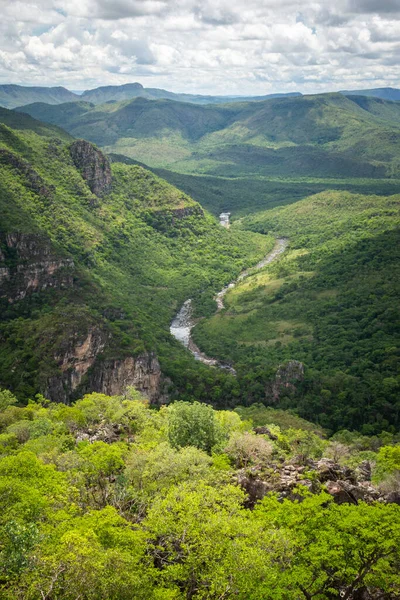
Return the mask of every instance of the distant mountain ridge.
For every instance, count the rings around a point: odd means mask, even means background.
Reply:
[[[261,96],[235,96],[229,95],[225,96],[178,93],[171,92],[163,89],[151,88],[145,88],[139,83],[134,83],[117,86],[103,86],[90,90],[84,91],[80,97],[80,100],[100,104],[111,101],[121,101],[141,97],[148,99],[166,99],[197,104],[217,104],[230,102],[259,101],[271,98],[284,97],[294,97],[302,95],[298,92],[270,94]]]
[[[17,107],[23,104],[28,104],[34,102],[44,102],[48,104],[59,104],[72,101],[75,101],[80,97],[63,87],[28,87],[9,84],[4,85],[0,85],[0,106],[10,109]]]
[[[85,91],[81,93],[70,91],[63,87],[28,87],[16,85],[0,85],[0,106],[11,109],[36,102],[43,102],[49,104],[59,104],[67,102],[75,102],[86,101],[95,104],[101,104],[112,101],[120,101],[133,99],[137,97],[142,97],[148,99],[167,99],[198,104],[219,104],[229,102],[259,101],[271,98],[300,96],[301,94],[297,92],[271,94],[260,96],[226,96],[177,93],[155,88],[144,88],[142,84],[136,82],[117,86],[103,86]]]
[[[83,101],[54,106],[38,103],[18,108],[33,117],[63,128],[72,135],[92,141],[108,152],[124,155],[153,167],[169,169],[181,173],[231,177],[254,175],[272,176],[385,178],[399,176],[398,159],[400,155],[400,103],[362,96],[347,96],[337,93],[307,96],[276,98],[258,102],[246,102],[204,106],[187,102],[178,102],[167,99],[151,100],[140,97],[134,99],[97,105]]]
[[[384,99],[382,100],[400,101],[400,89],[388,87],[382,88],[377,88],[358,90],[344,90],[339,93],[346,95],[350,95],[367,96]]]
[[[48,104],[59,104],[67,102],[75,102],[86,101],[97,105],[112,101],[117,102],[141,97],[152,100],[159,99],[165,99],[196,104],[220,104],[237,102],[260,101],[268,99],[288,97],[299,97],[303,95],[299,92],[276,93],[257,96],[247,95],[243,96],[235,95],[209,95],[182,93],[177,93],[162,89],[154,88],[146,88],[138,82],[128,84],[103,86],[81,92],[71,91],[63,87],[33,87],[10,84],[0,85],[0,106],[11,109],[36,102],[44,102]],[[393,88],[377,88],[362,90],[345,90],[338,93],[346,95],[370,96],[390,100],[400,101],[400,90]]]

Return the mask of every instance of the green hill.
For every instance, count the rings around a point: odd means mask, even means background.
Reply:
[[[262,235],[226,231],[191,198],[141,167],[115,163],[110,166],[103,154],[87,142],[76,141],[53,126],[47,126],[29,117],[2,109],[0,116],[4,123],[0,127],[0,210],[0,386],[10,387],[21,400],[40,392],[57,401],[69,401],[85,389],[121,390],[131,381],[156,401],[161,401],[167,390],[172,398],[177,389],[192,397],[230,402],[237,384],[232,377],[198,364],[169,334],[169,324],[177,309],[186,298],[193,297],[198,315],[213,312],[213,293],[247,265],[259,259],[270,246],[271,240]]]
[[[277,262],[246,279],[227,295],[225,303],[227,309],[200,323],[194,330],[194,340],[208,355],[233,362],[239,377],[246,381],[249,399],[280,408],[296,407],[299,414],[329,428],[363,429],[366,433],[399,426],[398,389],[400,320],[398,310],[400,292],[399,253],[400,196],[378,197],[332,191],[318,194],[299,202],[244,218],[238,226],[261,232],[288,237],[290,241],[289,251]],[[262,384],[278,366],[294,360],[305,364],[305,375],[297,389],[288,386],[276,391]]]
[[[340,92],[346,95],[368,96],[378,98],[385,99],[383,100],[400,101],[400,91],[399,89],[387,87],[388,88],[377,88],[357,90],[347,90]]]
[[[63,87],[33,87],[8,84],[0,85],[0,106],[10,109],[26,104],[37,102],[44,102],[50,104],[59,104],[75,100],[80,97]]]
[[[347,97],[340,94],[273,99],[261,102],[241,103],[219,106],[214,105],[202,106],[165,100],[151,101],[141,98],[130,101],[93,106],[84,104],[49,107],[40,103],[18,109],[40,119],[62,126],[74,136],[80,136],[99,144],[108,151],[125,155],[155,167],[163,167],[184,173],[232,176],[245,175],[321,177],[362,177],[383,178],[398,175],[398,163],[400,139],[400,104],[371,98]]]

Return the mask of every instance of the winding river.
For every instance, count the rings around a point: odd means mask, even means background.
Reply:
[[[196,359],[209,366],[214,366],[228,371],[235,375],[235,371],[231,366],[216,359],[206,356],[193,341],[191,333],[197,321],[193,319],[193,313],[192,300],[188,299],[184,303],[170,325],[170,333],[190,351]],[[287,238],[278,238],[272,251],[265,256],[261,261],[254,266],[242,272],[235,281],[224,287],[221,291],[216,294],[215,298],[217,305],[217,312],[224,308],[224,298],[227,292],[232,289],[241,281],[251,274],[264,267],[274,261],[278,256],[284,252],[288,244]]]

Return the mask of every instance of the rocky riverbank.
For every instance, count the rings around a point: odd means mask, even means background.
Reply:
[[[198,360],[209,366],[213,366],[227,370],[236,376],[236,372],[233,367],[216,359],[206,356],[198,347],[193,340],[191,333],[197,322],[193,318],[193,314],[192,300],[188,299],[184,303],[170,325],[170,333],[192,353],[196,360]],[[269,253],[258,263],[253,267],[247,269],[240,274],[237,279],[226,286],[219,292],[215,296],[218,311],[224,308],[224,298],[227,292],[235,287],[238,283],[251,274],[274,261],[278,256],[284,252],[288,244],[288,240],[284,238],[279,238],[276,242],[274,249]]]

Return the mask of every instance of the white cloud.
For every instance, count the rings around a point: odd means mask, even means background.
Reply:
[[[400,0],[337,0],[329,3],[325,0],[96,0],[0,0],[2,15],[0,26],[0,81],[30,85],[65,85],[73,89],[82,89],[107,84],[120,84],[139,80],[144,86],[205,93],[263,94],[275,91],[295,90],[308,92],[389,85],[400,86],[399,64],[400,50]]]

